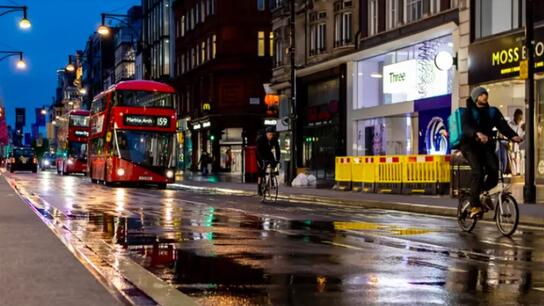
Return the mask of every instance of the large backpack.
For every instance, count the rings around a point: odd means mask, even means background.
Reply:
[[[450,148],[454,149],[458,149],[463,135],[462,122],[462,118],[465,111],[468,109],[464,107],[459,107],[450,115],[448,119],[449,137]],[[494,107],[489,107],[489,114],[490,118],[495,117],[497,109]],[[479,114],[477,110],[473,108],[472,111],[473,118],[479,123]]]

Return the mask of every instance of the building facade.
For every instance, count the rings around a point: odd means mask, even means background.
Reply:
[[[330,1],[297,1],[295,7],[295,26],[296,112],[298,117],[296,135],[297,157],[297,166],[306,168],[320,180],[332,180],[334,176],[334,157],[346,153],[346,100],[347,84],[346,72],[347,62],[338,59],[357,51],[357,38],[360,34],[359,1],[343,0]],[[275,50],[273,75],[271,87],[280,98],[280,119],[277,125],[280,135],[283,152],[288,153],[291,149],[289,128],[285,123],[290,110],[289,101],[291,94],[290,72],[291,74],[290,51],[291,42],[290,35],[290,1],[277,0],[272,2],[274,45]],[[289,154],[285,154],[285,159],[289,159]]]
[[[111,71],[114,71],[115,60],[114,37],[113,35],[103,36],[95,32],[88,39],[84,50],[81,57],[82,73],[82,85],[86,90],[86,94],[84,98],[84,108],[88,109],[95,95],[103,91],[106,79],[110,78]]]
[[[243,163],[243,148],[255,142],[259,128],[264,128],[264,120],[266,114],[264,84],[270,82],[273,50],[271,36],[271,20],[269,8],[263,0],[233,0],[229,1],[211,0],[180,0],[173,3],[176,33],[175,59],[176,65],[173,83],[178,92],[179,99],[180,131],[179,141],[183,144],[183,168],[196,170],[200,155],[205,151],[213,157],[213,169],[217,171],[241,172]]]
[[[114,36],[114,46],[115,50],[114,65],[114,69],[112,77],[113,81],[112,83],[117,83],[124,80],[131,80],[135,78],[136,72],[136,54],[142,48],[139,48],[141,40],[142,24],[142,10],[141,6],[132,6],[127,12],[127,16],[125,19],[126,24],[119,22],[116,28]]]
[[[142,0],[143,19],[142,22],[142,38],[143,44],[141,68],[144,79],[159,80],[165,81],[169,79],[170,75],[170,67],[171,51],[170,44],[171,0]]]

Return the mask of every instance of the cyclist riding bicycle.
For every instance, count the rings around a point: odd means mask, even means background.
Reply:
[[[472,207],[470,217],[473,218],[483,212],[482,201],[486,206],[491,207],[489,203],[491,200],[487,192],[497,186],[498,182],[498,158],[495,152],[496,145],[493,136],[495,127],[503,135],[512,141],[518,143],[524,140],[512,130],[500,111],[495,107],[490,107],[488,101],[488,93],[486,89],[482,87],[477,87],[471,92],[471,96],[467,100],[467,110],[463,113],[462,122],[463,135],[461,141],[460,148],[463,155],[468,162],[471,168],[470,194]],[[481,200],[480,195],[485,192]]]
[[[274,127],[267,127],[265,133],[257,139],[256,147],[256,151],[258,167],[258,182],[257,186],[259,195],[262,195],[260,187],[261,182],[265,176],[267,166],[270,165],[272,169],[276,168],[280,158],[280,148],[278,140],[275,131]],[[274,153],[271,151],[274,150]]]

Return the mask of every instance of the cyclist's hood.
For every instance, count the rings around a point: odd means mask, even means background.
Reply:
[[[469,97],[468,99],[467,97],[466,103],[466,107],[469,108],[474,108],[478,109],[478,107],[474,101],[473,101],[471,97]],[[489,108],[491,106],[488,104],[485,108]]]

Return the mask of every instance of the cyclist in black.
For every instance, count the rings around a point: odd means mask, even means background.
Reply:
[[[276,134],[274,127],[266,127],[266,133],[258,137],[256,144],[256,151],[258,167],[258,192],[260,196],[261,194],[260,183],[265,176],[266,168],[269,163],[273,169],[277,166],[281,155],[279,143]],[[274,153],[271,151],[274,150]]]
[[[467,108],[462,117],[462,123],[463,135],[461,141],[460,148],[464,156],[471,166],[471,180],[470,184],[471,206],[471,218],[482,212],[482,201],[480,198],[481,191],[488,191],[493,188],[498,184],[498,159],[495,153],[496,145],[492,139],[494,134],[493,128],[497,128],[499,132],[509,139],[514,142],[520,142],[524,140],[514,132],[510,127],[499,110],[494,107],[490,107],[488,101],[488,93],[486,89],[482,87],[477,87],[471,92],[471,96],[467,100]],[[490,197],[485,197],[483,202],[488,202]]]

